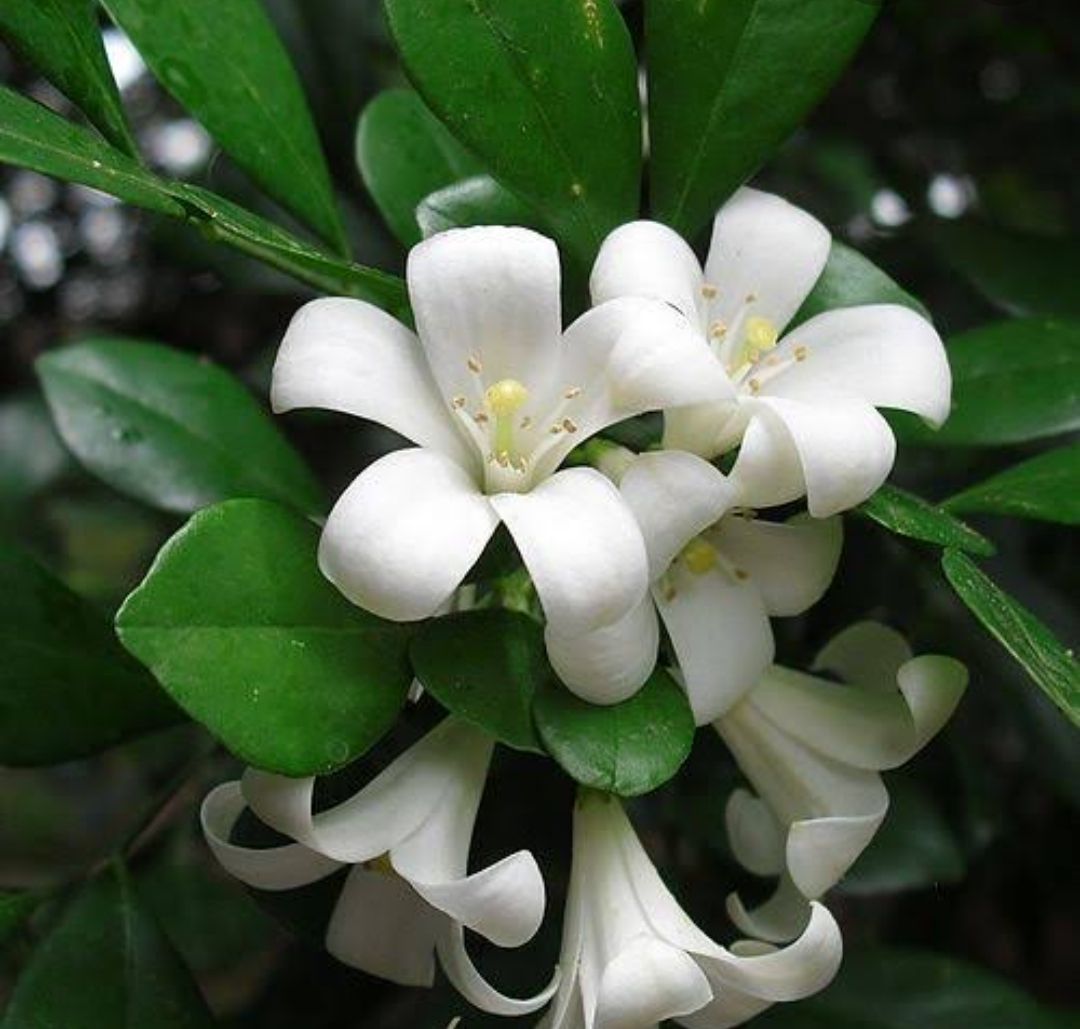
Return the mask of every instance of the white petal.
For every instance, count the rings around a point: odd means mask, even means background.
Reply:
[[[435,377],[446,397],[463,396],[475,403],[480,401],[485,387],[506,378],[521,381],[531,393],[547,394],[557,364],[561,331],[559,258],[554,242],[528,229],[484,226],[446,231],[423,242],[410,251],[407,269],[409,292],[420,338]]]
[[[742,491],[743,502],[750,507],[770,506],[794,500],[803,492],[797,485],[803,479],[810,514],[821,519],[855,506],[873,494],[887,478],[895,456],[895,440],[887,423],[874,408],[862,400],[842,400],[814,405],[799,401],[761,396],[752,402],[754,414],[729,479]]]
[[[566,416],[577,429],[548,439],[543,459],[537,461],[537,476],[549,473],[574,446],[607,426],[645,412],[734,397],[734,386],[699,334],[681,314],[660,301],[637,298],[625,298],[607,302],[581,315],[566,331],[556,397],[561,406],[538,421],[542,433]],[[575,390],[573,402],[563,403],[566,388]]]
[[[647,557],[639,528],[614,485],[600,473],[591,468],[572,468],[557,473],[526,494],[497,494],[489,500],[510,530],[536,587],[547,620],[558,633],[578,634],[615,622],[631,611],[645,596],[648,578]]]
[[[780,343],[774,355],[781,360],[791,357],[797,347],[805,348],[805,359],[790,364],[762,386],[763,394],[820,403],[830,398],[860,398],[876,407],[897,408],[918,414],[936,426],[947,418],[950,406],[951,374],[943,342],[931,323],[909,308],[895,305],[870,305],[824,312],[801,325]]]
[[[332,510],[320,542],[319,563],[324,575],[352,602],[385,618],[403,622],[429,617],[444,603],[482,552],[499,521],[496,514],[469,474],[454,462],[433,450],[413,449],[391,453],[372,464],[347,488]]]
[[[733,400],[698,404],[669,409],[664,412],[664,431],[661,443],[665,449],[686,451],[710,460],[726,452],[739,438],[745,428],[745,419],[740,410],[740,406]]]
[[[697,725],[703,725],[720,716],[754,686],[773,658],[775,651],[772,633],[760,593],[750,581],[738,581],[719,568],[699,576],[676,566],[670,581],[674,595],[661,584],[652,591],[658,608],[670,636]]]
[[[784,523],[734,517],[726,518],[709,537],[732,563],[747,572],[762,596],[768,613],[774,616],[790,616],[802,613],[819,600],[831,583],[839,561],[843,538],[841,518],[815,519],[800,515]]]
[[[900,667],[912,658],[913,654],[905,638],[898,632],[882,624],[870,621],[864,621],[853,624],[835,636],[818,654],[812,666],[813,670],[832,672],[846,682],[869,689],[895,690]]]
[[[713,994],[707,979],[694,960],[683,951],[654,937],[642,936],[619,954],[605,967],[599,989],[593,1029],[647,1029],[666,1019],[693,1013],[711,1002]]]
[[[724,205],[716,216],[705,271],[705,281],[719,290],[709,318],[723,320],[729,327],[738,325],[740,314],[768,318],[779,330],[788,324],[813,287],[827,262],[831,241],[829,231],[812,216],[779,197],[743,187]]]
[[[740,788],[733,791],[725,808],[725,827],[732,852],[738,862],[754,874],[762,876],[778,875],[783,871],[786,840],[786,828],[781,826],[767,805],[748,791]]]
[[[436,939],[444,917],[432,910],[402,879],[357,866],[352,869],[330,918],[325,941],[328,952],[345,964],[399,985],[431,987],[434,983]]]
[[[548,985],[533,997],[520,999],[508,997],[493,988],[480,974],[468,955],[461,926],[447,919],[444,923],[438,942],[438,953],[448,979],[463,997],[479,1009],[492,1014],[511,1017],[532,1013],[540,1009],[554,996],[559,984],[559,973],[557,969]]]
[[[681,550],[696,536],[718,521],[736,500],[736,491],[715,467],[695,455],[672,450],[641,454],[631,465],[620,480],[620,490],[641,528],[649,558],[650,578],[655,581],[662,575]]]
[[[789,833],[787,851],[788,869],[793,881],[803,895],[810,898],[819,897],[839,881],[870,843],[884,819],[888,806],[888,797],[879,779],[872,789],[880,797],[877,806],[865,813],[830,817],[810,818],[793,823]]]
[[[292,319],[278,353],[272,374],[271,399],[275,412],[314,407],[338,411],[369,419],[394,429],[417,444],[435,449],[470,467],[478,457],[454,424],[448,397],[441,397],[416,335],[386,313],[362,301],[345,298],[323,298],[304,305]]]
[[[632,696],[645,682],[655,667],[659,640],[659,626],[652,598],[646,595],[630,613],[618,621],[583,634],[569,635],[556,632],[549,623],[545,630],[545,640],[549,659],[560,679],[580,698],[596,704],[615,704]]]
[[[465,723],[449,717],[400,755],[353,797],[314,816],[312,810],[314,778],[294,779],[249,768],[243,779],[244,794],[254,811],[267,825],[340,862],[360,863],[382,855],[410,839],[425,825],[438,825],[446,835],[431,855],[431,860],[456,861],[446,875],[462,875],[475,814],[493,745],[490,737]],[[457,847],[447,846],[447,840],[455,840]]]
[[[660,300],[673,305],[694,324],[699,324],[704,316],[701,267],[692,249],[676,232],[661,224],[649,221],[638,221],[621,226],[610,233],[602,245],[591,273],[590,286],[593,305],[598,305],[612,299],[623,297],[645,297]]]
[[[204,834],[215,857],[229,873],[249,886],[270,891],[290,890],[313,883],[333,873],[342,867],[340,863],[297,843],[271,848],[250,848],[231,843],[230,834],[247,805],[238,782],[229,782],[216,787],[204,800],[201,810],[201,821]]]
[[[739,930],[748,934],[753,938],[779,944],[795,939],[804,931],[808,923],[811,911],[808,900],[795,885],[789,874],[783,874],[780,879],[777,889],[769,899],[752,911],[745,908],[739,894],[732,893],[727,897],[726,908],[730,918]]]
[[[726,1029],[746,1023],[770,1006],[772,1002],[738,991],[724,983],[713,983],[714,1000],[704,1008],[694,1014],[677,1019],[678,1023],[688,1029]]]

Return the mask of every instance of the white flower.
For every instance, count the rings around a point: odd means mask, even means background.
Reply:
[[[782,524],[760,520],[737,508],[738,492],[729,479],[702,458],[681,451],[660,451],[640,455],[612,472],[642,531],[648,556],[652,594],[622,620],[590,634],[568,635],[547,629],[548,652],[560,677],[583,698],[599,703],[620,701],[632,692],[640,668],[651,670],[656,660],[658,638],[657,609],[667,630],[697,723],[705,725],[721,715],[758,681],[775,656],[769,617],[800,614],[818,600],[833,579],[842,546],[842,525],[838,518],[819,520],[798,516]]]
[[[347,964],[398,984],[431,986],[434,979],[436,951],[449,980],[475,1005],[496,1014],[515,1015],[537,1010],[552,996],[555,983],[532,999],[515,1000],[498,993],[478,974],[465,949],[463,926],[504,947],[520,946],[533,936],[541,923],[545,904],[544,882],[532,854],[521,850],[480,871],[466,874],[471,837],[493,748],[491,737],[450,717],[409,749],[351,799],[312,816],[313,778],[293,779],[249,769],[241,782],[224,783],[208,795],[201,810],[204,831],[212,850],[226,870],[253,888],[278,891],[298,888],[352,865],[325,933],[328,952]],[[253,850],[230,842],[231,832],[247,806],[266,824],[297,842],[279,847]]]
[[[729,950],[713,942],[688,917],[665,886],[640,843],[617,798],[583,792],[574,811],[573,861],[560,962],[563,977],[551,1009],[542,1024],[547,1029],[655,1029],[662,1020],[673,1018],[691,1029],[720,1029],[745,1022],[775,1001],[798,1000],[822,989],[832,978],[840,962],[842,946],[838,926],[825,908],[815,903],[809,925],[798,941],[781,950],[757,941],[739,941]]]
[[[952,379],[942,343],[931,323],[903,306],[882,304],[827,311],[781,336],[826,267],[831,235],[816,219],[778,197],[744,187],[717,213],[704,273],[690,247],[672,230],[653,222],[635,222],[616,229],[604,243],[592,273],[593,299],[598,303],[617,297],[642,296],[663,299],[684,313],[737,386],[738,399],[665,413],[665,445],[713,458],[742,443],[731,476],[743,491],[743,503],[755,508],[789,502],[806,494],[811,514],[824,517],[855,505],[873,493],[887,476],[895,456],[895,439],[876,406],[913,411],[937,426],[948,416]]]
[[[838,675],[842,684],[779,667],[770,668],[758,686],[714,725],[759,796],[738,789],[726,808],[729,839],[737,859],[755,874],[781,876],[777,893],[759,909],[749,912],[735,894],[728,899],[729,914],[743,930],[777,942],[799,934],[808,916],[807,898],[817,898],[838,882],[873,837],[887,812],[888,794],[878,772],[904,764],[942,728],[958,704],[968,681],[965,667],[951,658],[935,655],[913,656],[903,637],[882,625],[865,621],[850,627],[831,641],[819,655],[813,668]]]
[[[388,425],[420,446],[391,453],[368,467],[344,492],[329,517],[318,552],[322,571],[351,600],[385,618],[406,621],[429,617],[448,599],[478,557],[501,519],[506,524],[532,577],[549,623],[565,631],[582,632],[617,621],[639,602],[646,589],[646,559],[640,532],[612,484],[590,467],[555,471],[572,448],[606,426],[641,412],[731,395],[730,384],[675,311],[656,301],[625,299],[593,309],[561,333],[559,263],[555,244],[534,232],[518,228],[481,227],[445,232],[415,247],[409,255],[407,278],[418,335],[370,304],[342,298],[316,300],[298,311],[287,332],[273,371],[272,400],[276,411],[315,406],[350,413]]]

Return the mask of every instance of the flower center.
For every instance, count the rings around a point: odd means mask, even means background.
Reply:
[[[716,566],[718,557],[716,549],[709,543],[700,537],[696,537],[684,548],[680,556],[688,570],[695,575],[704,575],[710,571]]]
[[[490,386],[484,393],[486,405],[494,419],[493,445],[495,459],[501,463],[508,463],[516,456],[514,442],[514,417],[528,400],[528,389],[517,379],[502,379]]]

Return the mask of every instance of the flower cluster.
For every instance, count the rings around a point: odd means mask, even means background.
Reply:
[[[495,741],[451,716],[345,803],[313,814],[314,783],[252,771],[210,794],[202,811],[206,836],[224,867],[256,889],[287,890],[347,869],[326,933],[326,948],[342,961],[401,984],[431,985],[437,960],[464,997],[486,1012],[517,1016],[551,1005],[543,1024],[551,1029],[647,1029],[671,1018],[690,1028],[740,1025],[772,1003],[806,997],[829,983],[841,960],[840,930],[820,899],[852,865],[884,819],[889,798],[878,773],[907,761],[945,724],[963,693],[967,673],[949,657],[912,655],[902,637],[872,622],[852,626],[823,649],[811,674],[776,665],[771,618],[798,615],[820,599],[835,574],[842,545],[841,513],[871,496],[891,471],[896,443],[877,407],[904,409],[938,425],[949,410],[950,374],[941,340],[925,317],[896,304],[847,307],[799,321],[798,313],[825,267],[832,240],[820,222],[778,197],[743,188],[717,215],[705,267],[674,231],[649,221],[621,226],[604,242],[591,275],[592,308],[563,331],[558,254],[550,240],[522,228],[483,227],[442,232],[411,251],[407,278],[416,331],[360,300],[321,299],[304,306],[289,326],[273,372],[274,409],[321,407],[381,422],[416,444],[376,460],[346,489],[329,516],[318,551],[321,570],[350,600],[384,618],[407,622],[435,616],[451,602],[501,522],[514,539],[542,610],[548,656],[561,681],[584,701],[612,705],[633,696],[661,660],[683,686],[698,726],[713,725],[750,785],[732,794],[725,815],[732,852],[749,871],[779,880],[774,896],[752,911],[733,893],[728,914],[746,938],[725,949],[699,930],[670,895],[616,798],[584,790],[574,810],[573,862],[559,966],[549,984],[530,999],[507,998],[480,976],[465,948],[464,928],[506,948],[527,943],[541,924],[546,899],[540,869],[526,851],[469,874],[470,841]],[[639,454],[593,436],[644,412],[663,413],[660,446]],[[245,848],[232,840],[234,825],[248,810],[290,841],[271,849]],[[779,520],[758,513],[805,497],[805,511]]]

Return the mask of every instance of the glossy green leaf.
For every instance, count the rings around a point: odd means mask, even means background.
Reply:
[[[881,3],[871,0],[745,0],[646,0],[646,46],[649,81],[650,193],[652,216],[692,238],[721,205],[773,152],[803,120],[836,80],[874,21]]]
[[[101,0],[113,18],[126,31],[162,85],[203,124],[219,144],[271,196],[305,222],[340,253],[348,248],[322,151],[297,75],[259,0],[185,0],[180,4],[157,0]]]
[[[640,183],[641,137],[636,58],[627,28],[612,0],[498,0],[386,0],[388,19],[408,73],[433,112],[486,166],[488,171],[540,214],[581,269],[586,270],[607,232],[637,215]]]
[[[358,124],[356,142],[356,158],[364,183],[390,228],[404,245],[411,246],[420,241],[422,234],[416,215],[417,205],[430,194],[453,183],[482,173],[483,169],[478,160],[466,151],[430,111],[414,91],[406,89],[392,89],[379,94],[365,109]]]
[[[95,753],[132,736],[173,723],[182,716],[155,683],[119,646],[109,624],[101,614],[45,571],[29,555],[9,542],[0,541],[0,661],[0,764],[33,765],[56,763]]]
[[[965,862],[956,834],[948,824],[933,797],[915,780],[901,776],[888,776],[889,809],[882,827],[837,888],[838,892],[849,895],[873,895],[898,892],[957,882],[964,876]]]
[[[181,217],[184,209],[170,194],[164,183],[134,160],[111,146],[93,133],[71,123],[47,108],[0,85],[0,162],[18,165],[67,181],[75,182],[101,190],[136,206]]]
[[[1024,668],[1035,682],[1075,725],[1080,726],[1080,666],[1074,656],[1034,614],[1002,590],[965,555],[954,551],[946,551],[942,560],[943,571],[956,592],[988,632],[997,639]]]
[[[480,225],[520,225],[546,231],[538,217],[516,197],[488,175],[478,175],[447,186],[426,196],[416,208],[416,220],[425,237],[453,228]]]
[[[31,64],[77,105],[112,144],[132,156],[138,154],[105,53],[98,18],[98,9],[94,0],[10,0],[0,6],[0,34]]]
[[[996,323],[961,334],[948,342],[948,353],[953,375],[953,410],[942,428],[934,432],[910,416],[897,419],[893,424],[902,440],[930,445],[955,446],[989,446],[1022,442],[1080,429],[1080,391],[1075,387],[1080,378],[1080,321],[1016,320]]]
[[[547,662],[541,626],[526,615],[508,610],[491,609],[452,614],[429,622],[415,637],[411,648],[413,667],[420,682],[449,712],[482,728],[503,743],[521,750],[542,751],[532,724],[532,702],[539,687],[554,676]]]
[[[65,443],[87,469],[122,492],[166,510],[184,513],[233,497],[262,497],[288,503],[309,514],[322,510],[321,490],[306,466],[244,386],[228,372],[198,357],[156,344],[122,339],[97,339],[50,352],[38,360],[36,367],[56,424]]]
[[[792,324],[796,325],[816,315],[833,309],[872,304],[897,304],[907,307],[928,318],[929,314],[924,305],[901,287],[889,276],[860,252],[838,241],[833,239],[827,264],[813,289],[794,318]]]
[[[834,983],[819,995],[797,1004],[778,1004],[753,1022],[762,1029],[1063,1029],[1055,1016],[1007,981],[972,964],[951,957],[910,949],[863,946],[850,950]]]
[[[390,728],[403,705],[410,680],[406,654],[408,629],[382,621],[352,605],[321,575],[316,560],[319,529],[289,509],[264,500],[233,500],[199,512],[165,545],[143,583],[128,597],[116,619],[122,643],[152,670],[172,697],[241,759],[260,768],[295,776],[330,772],[362,754]]]
[[[1076,237],[1048,237],[1015,231],[975,221],[939,221],[930,226],[929,237],[949,263],[969,280],[985,298],[1003,310],[1017,317],[1038,316],[1080,318],[1080,297],[1075,286],[1080,274],[1080,240]]]
[[[194,981],[153,917],[143,908],[124,869],[112,865],[81,890],[59,924],[39,946],[16,984],[2,1029],[208,1029],[215,1023]]]
[[[29,393],[13,394],[0,402],[0,452],[5,456],[0,468],[0,518],[14,510],[19,503],[31,497],[58,477],[71,462],[55,430],[46,405],[38,395]]]
[[[982,512],[1075,525],[1080,524],[1080,444],[1074,444],[1038,455],[1004,471],[944,501],[943,506],[951,511],[966,512]]]
[[[695,725],[686,697],[668,673],[658,669],[639,692],[627,701],[611,706],[599,706],[582,701],[557,682],[548,682],[538,691],[534,707],[535,723],[547,751],[570,776],[583,785],[624,796],[640,795],[655,789],[673,777],[691,752]]]
[[[887,483],[858,508],[858,512],[876,522],[895,534],[944,547],[951,547],[984,556],[992,555],[995,551],[993,544],[983,536],[939,507],[934,506],[917,496]]]

